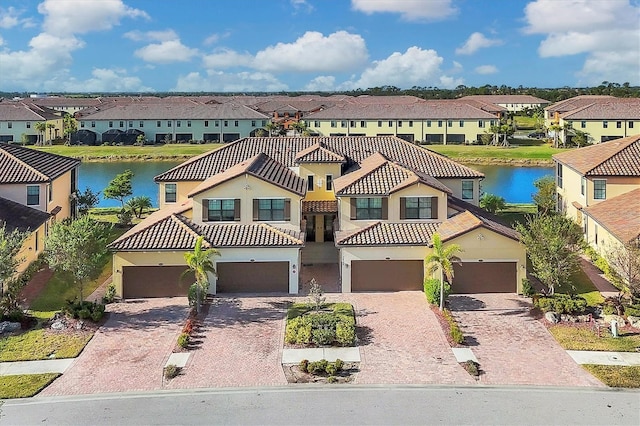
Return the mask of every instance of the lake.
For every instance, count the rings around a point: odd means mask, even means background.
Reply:
[[[82,192],[87,187],[101,192],[116,175],[130,168],[135,174],[132,182],[133,190],[135,196],[145,195],[150,197],[154,206],[158,207],[158,187],[152,178],[181,163],[180,161],[147,161],[119,162],[87,162],[81,164],[79,175],[79,188]],[[553,174],[553,167],[520,167],[497,165],[472,165],[471,167],[485,174],[485,178],[481,185],[484,192],[502,196],[508,203],[531,203],[535,189],[533,182],[543,176]],[[101,196],[98,207],[118,207],[120,203],[116,200],[106,200]]]

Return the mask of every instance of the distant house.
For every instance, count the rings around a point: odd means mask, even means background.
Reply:
[[[635,135],[557,154],[553,156],[556,167],[558,209],[574,220],[582,227],[588,244],[602,254],[619,244],[623,244],[638,240],[640,233],[640,135]]]
[[[440,155],[393,136],[378,137],[286,137],[244,138],[189,160],[156,177],[160,190],[160,210],[133,228],[110,245],[114,253],[114,281],[118,294],[126,298],[185,295],[189,284],[179,280],[185,269],[184,253],[192,250],[198,236],[204,236],[205,246],[218,248],[221,257],[213,257],[218,276],[210,276],[210,293],[298,293],[302,285],[301,275],[322,263],[335,273],[335,280],[342,292],[421,290],[425,276],[424,258],[430,253],[433,234],[439,232],[446,243],[453,242],[463,245],[462,266],[457,266],[453,288],[454,292],[519,292],[526,273],[525,251],[516,232],[477,206],[482,174]]]
[[[42,142],[50,141],[63,136],[63,114],[49,108],[40,106],[35,103],[19,101],[4,101],[0,103],[0,142],[10,142],[22,144],[34,144],[39,141]],[[35,124],[41,122],[48,126],[43,133],[38,132]]]
[[[551,104],[551,102],[546,100],[529,95],[470,95],[458,99],[461,101],[465,101],[469,100],[474,101],[497,105],[504,108],[510,112],[518,112],[528,108],[531,109],[543,107],[543,108]]]

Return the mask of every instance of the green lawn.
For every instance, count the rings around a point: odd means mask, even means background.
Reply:
[[[601,338],[597,336],[596,331],[590,328],[576,326],[565,324],[557,324],[549,327],[549,331],[563,348],[567,350],[613,351],[622,352],[635,352],[636,348],[640,347],[640,334],[621,332],[620,337],[616,338],[611,337],[610,333],[606,328],[602,328],[600,334]]]
[[[505,222],[513,226],[514,225],[519,222],[522,223],[526,223],[526,219],[527,215],[534,215],[537,211],[537,207],[533,204],[517,204],[507,204],[506,208],[498,212],[498,216],[502,218]]]
[[[472,160],[477,159],[523,160],[542,160],[551,162],[552,155],[557,153],[565,151],[559,148],[554,148],[546,144],[536,145],[513,145],[507,148],[493,146],[477,145],[425,145],[428,149],[439,153],[461,162],[472,162]]]
[[[45,374],[17,375],[3,376],[0,381],[0,399],[23,398],[32,397],[38,393],[55,379],[61,375],[57,373],[47,373]]]
[[[560,286],[556,291],[560,293],[567,293],[569,294],[574,293],[585,298],[589,306],[597,306],[603,303],[604,299],[600,292],[596,288],[589,278],[582,269],[579,269],[572,275],[571,280],[574,287],[573,289],[568,286]]]
[[[155,146],[68,146],[61,145],[41,147],[30,146],[32,148],[61,155],[63,155],[86,160],[107,160],[127,158],[132,159],[166,159],[187,158],[207,152],[222,146],[222,144],[166,144]]]
[[[612,387],[629,388],[640,388],[640,366],[614,366],[592,365],[588,364],[582,366],[588,371],[597,378],[608,386]]]
[[[58,359],[63,358],[72,358],[77,357],[92,337],[94,333],[88,332],[79,334],[59,333],[50,332],[42,328],[37,328],[18,335],[5,337],[0,339],[0,362],[39,360],[49,359],[52,356]]]
[[[89,210],[89,215],[94,219],[98,221],[110,223],[114,225],[118,223],[118,218],[117,216],[121,209],[118,207],[108,207],[106,208],[94,208]],[[136,225],[153,212],[158,210],[157,208],[153,208],[145,211],[141,218],[136,218],[135,215],[132,219],[132,225]],[[121,232],[120,235],[123,233],[125,232]]]
[[[515,115],[514,118],[516,125],[519,129],[534,129],[536,125],[536,118],[532,117]]]

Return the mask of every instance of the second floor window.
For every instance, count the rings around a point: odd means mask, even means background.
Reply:
[[[177,198],[177,184],[173,183],[169,183],[165,184],[165,202],[170,203],[176,202]]]
[[[602,200],[606,199],[606,180],[605,180],[597,179],[599,180],[594,180],[594,199],[598,200]]]
[[[290,215],[290,201],[281,197],[280,199],[254,199],[254,215],[253,213],[254,220],[263,221],[281,221],[290,220],[289,213]]]
[[[474,197],[474,182],[472,181],[462,181],[462,199],[465,200],[472,200]]]
[[[583,195],[584,196],[586,192],[586,179],[585,177],[581,177],[581,195]]]
[[[400,199],[400,219],[433,219],[437,218],[437,197],[404,197]]]
[[[379,197],[375,198],[355,198],[355,219],[360,220],[383,219],[383,199]]]
[[[558,164],[557,167],[557,186],[560,188],[564,187],[563,186],[563,168],[561,164]]]
[[[314,191],[314,175],[308,175],[307,178],[307,191],[311,191],[310,192]]]
[[[326,175],[325,181],[325,185],[326,191],[331,191],[333,190],[333,186],[332,182],[333,176],[331,175]]]
[[[27,205],[40,205],[40,187],[37,185],[31,185],[27,186]]]
[[[204,200],[206,209],[205,210],[206,214],[205,219],[208,221],[230,221],[239,220],[239,200],[231,199],[213,199],[211,200]]]

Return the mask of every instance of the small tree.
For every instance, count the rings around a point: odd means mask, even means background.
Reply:
[[[63,119],[63,132],[68,144],[72,143],[71,142],[71,135],[77,131],[78,127],[78,123],[76,119],[70,114],[66,114]]]
[[[203,295],[206,295],[209,287],[208,273],[216,275],[216,272],[212,258],[214,256],[219,256],[220,252],[214,248],[203,249],[204,237],[200,236],[196,241],[193,252],[188,252],[183,255],[189,269],[182,274],[181,278],[190,272],[194,273],[196,281],[196,312],[200,313]]]
[[[111,227],[105,224],[94,220],[87,215],[85,215],[76,220],[56,221],[50,229],[45,245],[45,258],[52,269],[64,271],[70,275],[79,292],[80,302],[84,301],[83,289],[86,283],[99,275],[104,264],[104,257],[108,252],[106,246]]]
[[[454,276],[454,272],[453,263],[461,263],[461,259],[456,255],[464,250],[457,244],[451,244],[445,247],[443,244],[439,233],[435,233],[432,239],[433,249],[432,253],[427,256],[425,261],[428,265],[428,273],[433,274],[436,270],[440,270],[440,310],[444,310],[444,279],[446,275],[448,283],[452,284]]]
[[[38,132],[38,136],[37,145],[43,145],[44,137],[45,132],[47,127],[46,122],[36,122],[34,126],[35,130]]]
[[[131,170],[127,170],[124,172],[117,175],[114,179],[109,182],[108,186],[104,189],[103,194],[105,199],[114,199],[120,201],[122,206],[122,210],[124,210],[125,204],[124,198],[132,195],[132,179],[134,175]]]
[[[127,201],[126,206],[137,218],[141,218],[142,215],[145,209],[149,209],[152,208],[152,204],[151,199],[147,196],[139,196],[131,198]]]
[[[136,139],[136,145],[140,146],[144,146],[144,145],[146,141],[146,137],[144,133],[138,135]]]
[[[564,283],[570,283],[570,277],[578,267],[580,253],[584,247],[584,242],[581,228],[573,221],[561,215],[539,215],[528,217],[526,225],[520,223],[516,224],[516,229],[521,235],[521,241],[526,247],[528,255],[533,267],[534,274],[547,288],[549,294],[554,294],[556,288]]]
[[[480,199],[480,207],[481,207],[491,213],[494,214],[499,211],[504,209],[506,207],[506,203],[504,198],[493,194],[485,193]]]
[[[312,278],[310,282],[309,296],[315,311],[319,312],[323,305],[326,299],[324,296],[324,293],[320,284],[319,285],[315,279],[316,278]]]
[[[93,208],[98,204],[99,200],[99,196],[100,192],[94,192],[88,187],[86,187],[84,193],[77,190],[70,196],[71,200],[76,202],[77,207],[79,215],[85,215]]]
[[[0,228],[0,292],[3,293],[12,279],[16,276],[18,267],[24,260],[18,256],[24,242],[28,235],[27,233],[16,229],[9,231],[4,223]]]
[[[47,122],[46,127],[49,131],[49,144],[51,144],[53,139],[53,130],[56,126],[52,123],[48,123]]]
[[[606,257],[610,265],[621,278],[627,286],[632,295],[636,297],[640,297],[640,245],[632,242],[628,242],[625,244],[617,246],[611,249],[606,253]]]
[[[537,207],[538,214],[546,215],[555,212],[556,198],[556,183],[554,177],[550,175],[547,175],[534,181],[533,185],[537,188],[537,192],[533,196],[534,203]]]

